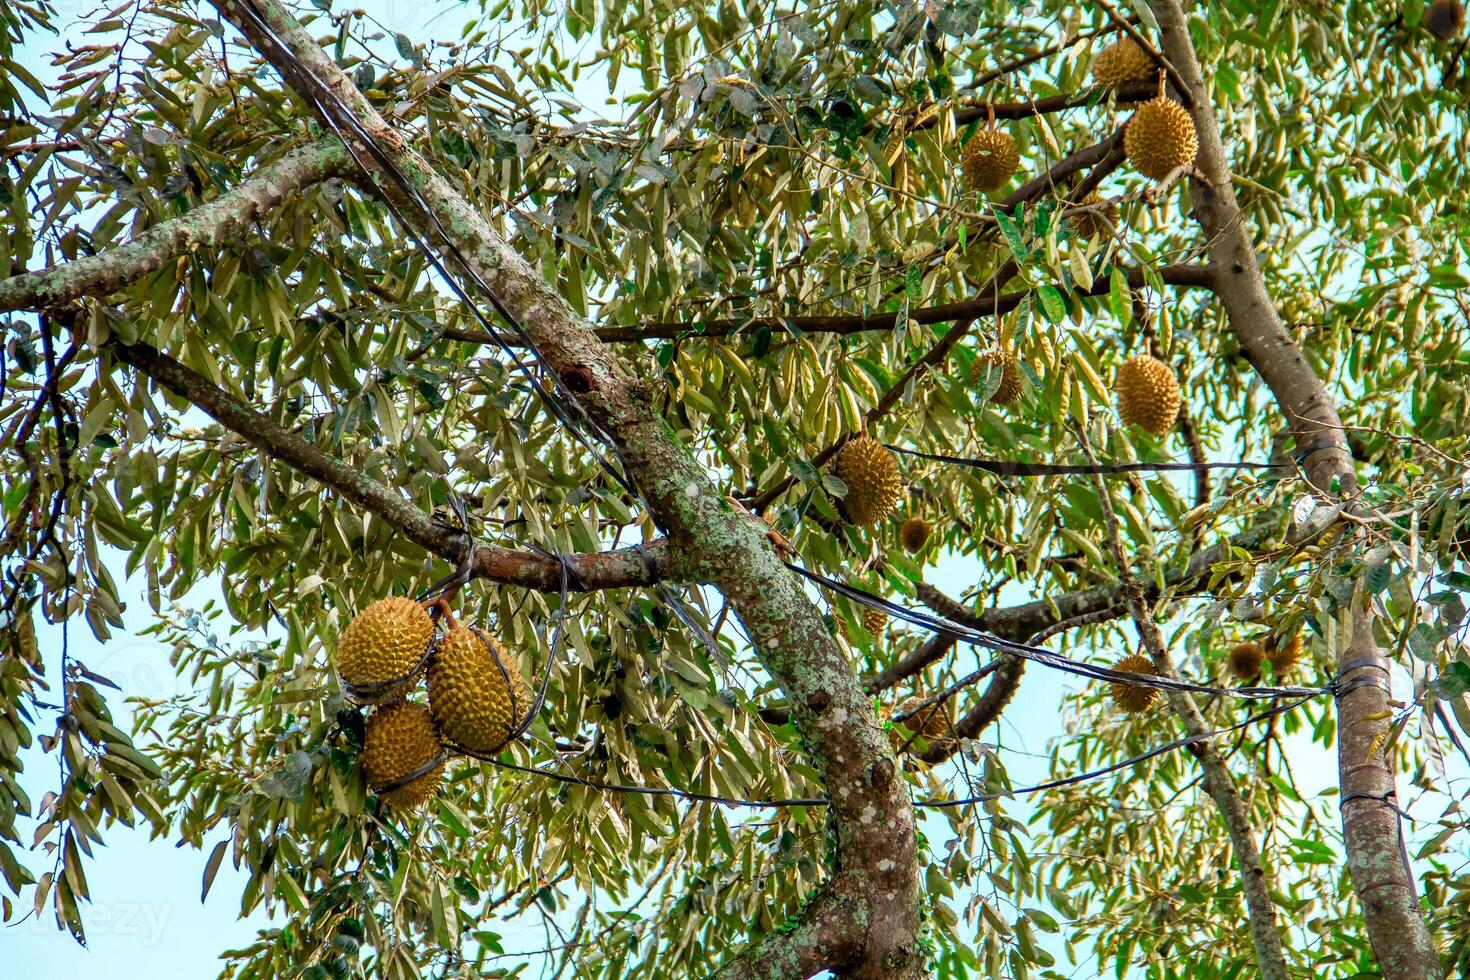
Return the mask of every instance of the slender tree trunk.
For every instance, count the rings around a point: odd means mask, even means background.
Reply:
[[[1233,192],[1231,170],[1182,7],[1177,0],[1149,0],[1161,31],[1161,49],[1187,85],[1200,144],[1196,165],[1201,177],[1194,182],[1194,215],[1210,243],[1209,256],[1215,271],[1215,288],[1243,351],[1272,391],[1292,431],[1307,477],[1319,491],[1351,501],[1358,490],[1350,451],[1333,399],[1285,328],[1271,300],[1255,254],[1250,232]],[[1349,868],[1375,954],[1387,980],[1440,980],[1445,974],[1417,899],[1411,870],[1407,862],[1394,802],[1394,773],[1379,748],[1388,723],[1387,665],[1373,639],[1371,612],[1359,605],[1352,643],[1343,650],[1338,664],[1340,678],[1347,686],[1364,677],[1377,679],[1339,698],[1339,757],[1344,835]]]
[[[1205,739],[1190,748],[1204,772],[1204,786],[1214,800],[1239,865],[1251,936],[1261,980],[1289,980],[1270,883],[1261,859],[1259,843],[1247,809],[1224,759],[1214,744]],[[1131,569],[1108,486],[1100,474],[1094,480],[1106,525],[1110,547],[1118,566],[1121,588],[1138,632],[1160,674],[1175,680],[1182,679],[1173,663],[1139,581]],[[1201,736],[1211,731],[1189,692],[1167,689],[1168,700],[1189,736]],[[1098,463],[1084,432],[1079,426],[1081,442],[1090,464]]]

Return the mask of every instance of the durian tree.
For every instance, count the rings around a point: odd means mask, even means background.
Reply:
[[[224,976],[848,976],[1444,977],[1470,971],[1470,878],[1462,794],[1470,726],[1470,656],[1462,646],[1470,512],[1461,512],[1470,444],[1465,13],[1460,3],[1251,3],[506,3],[461,9],[464,31],[420,43],[332,0],[120,0],[83,34],[46,0],[0,7],[3,541],[0,545],[0,856],[6,920],[42,911],[82,942],[87,862],[118,823],[199,848],[205,893],[225,860],[248,874],[240,910],[270,910],[274,925],[224,959]],[[120,631],[126,582],[135,582],[182,683],[176,697],[138,699],[40,634]],[[564,924],[562,945],[524,953],[501,942],[509,924],[545,914]],[[1047,749],[1045,778],[1027,786],[1006,772],[1016,725]],[[1007,716],[1021,686],[1057,689],[1060,716]],[[56,80],[43,83],[17,55],[21,45],[54,47]],[[183,597],[213,581],[224,600],[191,610]],[[59,766],[21,771],[36,742]],[[1338,757],[1335,779],[1301,760]]]

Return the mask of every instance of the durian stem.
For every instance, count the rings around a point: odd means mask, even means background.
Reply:
[[[1263,865],[1259,845],[1248,811],[1228,767],[1212,741],[1198,742],[1192,750],[1203,770],[1205,787],[1216,803],[1241,871],[1242,885],[1261,980],[1289,980],[1270,884]],[[1118,569],[1120,585],[1136,629],[1160,675],[1173,680],[1182,680],[1172,661],[1140,585],[1129,564],[1120,526],[1107,483],[1100,474],[1093,474],[1109,545]],[[1201,736],[1211,731],[1189,693],[1170,689],[1166,694],[1188,736]],[[1084,426],[1073,426],[1089,463],[1098,464]]]
[[[455,621],[449,603],[449,597],[459,590],[455,589],[451,592],[422,601],[420,605],[430,614],[431,618],[441,619],[445,624],[447,629],[454,629]]]

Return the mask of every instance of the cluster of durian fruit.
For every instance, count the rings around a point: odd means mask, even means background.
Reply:
[[[1124,149],[1130,164],[1142,174],[1155,181],[1163,180],[1176,170],[1192,164],[1199,148],[1197,133],[1188,110],[1164,94],[1161,80],[1159,95],[1138,107],[1124,129]],[[964,144],[961,151],[961,169],[967,186],[974,192],[991,193],[1000,189],[1012,178],[1020,165],[1020,154],[1013,136],[995,127],[993,114],[986,127],[978,129]],[[1100,87],[1111,89],[1136,87],[1161,78],[1162,72],[1150,54],[1131,37],[1126,35],[1102,50],[1093,63],[1093,78]],[[1078,213],[1072,227],[1091,238],[1108,227],[1094,210]],[[1093,197],[1082,203],[1101,207],[1101,198]]]
[[[436,790],[446,762],[446,746],[475,753],[497,753],[523,726],[532,703],[532,694],[522,679],[516,662],[493,638],[479,630],[457,624],[445,613],[441,629],[424,605],[402,596],[377,600],[361,611],[338,637],[334,666],[344,689],[352,698],[375,706],[366,721],[361,761],[369,788],[397,809],[410,810],[422,805]],[[406,698],[426,678],[427,705]]]
[[[1286,639],[1271,633],[1262,641],[1249,640],[1237,644],[1230,650],[1227,658],[1232,672],[1239,679],[1246,682],[1255,682],[1260,678],[1263,664],[1268,662],[1272,665],[1274,677],[1279,681],[1287,677],[1303,659],[1304,640],[1299,632]],[[1161,692],[1158,688],[1114,680],[1109,684],[1111,700],[1120,710],[1130,713],[1140,713],[1149,709],[1159,699]],[[1123,657],[1113,665],[1112,670],[1142,675],[1160,675],[1161,671],[1150,657],[1141,652]]]

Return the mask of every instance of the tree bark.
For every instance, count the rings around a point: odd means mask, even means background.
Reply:
[[[197,407],[272,458],[321,483],[385,521],[405,537],[451,563],[463,559],[466,539],[439,525],[393,487],[373,479],[359,469],[325,453],[294,432],[289,431],[180,362],[145,344],[111,343],[107,349],[117,359],[132,366]],[[628,548],[566,556],[572,573],[569,588],[576,592],[650,585],[669,577],[671,561],[666,540],[658,540],[641,549]],[[470,561],[470,576],[545,592],[559,591],[563,574],[560,561],[548,555],[477,543]]]
[[[608,434],[657,523],[667,532],[680,576],[715,584],[729,599],[753,641],[762,664],[784,690],[807,750],[826,787],[836,838],[836,865],[824,894],[847,896],[847,902],[814,902],[792,933],[767,937],[756,948],[798,977],[828,968],[857,979],[922,977],[926,972],[917,937],[919,927],[917,857],[914,812],[893,753],[857,677],[796,578],[785,568],[757,523],[735,510],[654,406],[653,387],[632,377],[548,283],[374,111],[336,64],[276,0],[214,0],[217,7],[317,112],[333,98],[349,113],[389,164],[408,179],[429,215],[398,194],[384,173],[374,175],[408,220],[431,242],[441,228],[472,271],[495,291],[497,303],[523,326],[543,363],[560,378],[577,377],[579,399],[593,421]],[[790,936],[810,936],[816,928],[820,942],[793,943]]]
[[[1259,268],[1250,233],[1233,193],[1231,170],[1182,7],[1177,0],[1149,0],[1161,31],[1162,51],[1184,79],[1193,102],[1192,113],[1200,144],[1196,165],[1200,176],[1194,183],[1194,215],[1210,244],[1209,258],[1216,271],[1215,288],[1242,349],[1271,390],[1293,434],[1308,479],[1322,493],[1351,499],[1358,491],[1350,450],[1333,399],[1285,328],[1273,304]],[[1343,798],[1342,813],[1347,860],[1373,949],[1387,980],[1440,980],[1445,974],[1417,898],[1394,807],[1394,774],[1375,748],[1389,718],[1386,663],[1372,638],[1371,614],[1360,609],[1353,641],[1339,656],[1339,672],[1344,683],[1369,673],[1384,678],[1383,686],[1361,686],[1339,699],[1339,763]]]
[[[1288,973],[1268,877],[1261,859],[1259,844],[1246,807],[1226,763],[1213,743],[1203,737],[1211,731],[1189,692],[1168,689],[1165,693],[1188,736],[1202,739],[1189,747],[1204,772],[1204,786],[1215,802],[1240,870],[1242,887],[1259,974],[1262,980],[1288,980]],[[1139,636],[1159,674],[1174,680],[1183,680],[1172,660],[1140,584],[1130,567],[1110,490],[1101,474],[1094,476],[1111,552],[1118,565],[1121,589]],[[1083,449],[1091,463],[1097,462],[1085,433],[1079,426]]]
[[[169,260],[199,248],[213,246],[247,232],[258,219],[310,185],[351,172],[354,166],[340,141],[330,138],[290,151],[230,191],[178,217],[162,221],[127,243],[78,260],[0,280],[0,311],[38,310],[62,306],[85,296],[105,296],[163,266]]]

